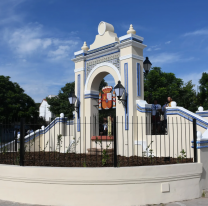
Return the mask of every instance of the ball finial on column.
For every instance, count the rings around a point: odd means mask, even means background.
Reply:
[[[136,34],[136,31],[134,29],[132,24],[131,23],[129,30],[128,29],[127,34]]]
[[[83,45],[81,48],[82,50],[87,51],[89,50],[89,48],[86,43],[85,41]]]
[[[202,106],[201,105],[198,109],[198,111],[203,112],[203,110],[204,110]]]

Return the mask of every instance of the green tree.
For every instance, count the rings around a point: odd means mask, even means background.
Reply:
[[[31,97],[26,94],[25,94],[24,90],[20,87],[18,83],[10,81],[10,77],[6,76],[0,75],[0,120],[1,122],[6,120],[9,121],[19,120],[22,116],[23,117],[27,119],[34,118],[38,118],[38,113],[35,102],[34,101]]]
[[[198,107],[196,92],[194,89],[195,84],[192,84],[192,80],[191,80],[186,83],[184,83],[180,91],[180,96],[181,97],[177,98],[177,104],[180,106],[182,106],[187,109],[195,113],[198,109]]]
[[[150,104],[153,103],[154,99],[157,99],[159,104],[163,105],[167,100],[168,96],[172,97],[174,101],[176,101],[178,106],[181,106],[185,108],[194,112],[195,112],[197,108],[196,95],[192,81],[188,81],[190,82],[184,84],[183,80],[179,78],[176,77],[174,73],[167,73],[162,71],[160,67],[153,67],[145,77],[144,80],[144,97]]]
[[[202,76],[200,80],[199,81],[200,86],[199,87],[199,92],[200,90],[199,94],[198,103],[199,104],[198,106],[203,106],[204,110],[208,110],[208,73],[204,72],[203,74],[202,72]]]
[[[159,67],[153,67],[145,77],[144,82],[144,92],[145,90],[144,96],[147,101],[151,95],[151,101],[148,103],[153,103],[153,99],[157,99],[159,104],[164,104],[165,101],[167,101],[167,97],[170,96],[175,100],[180,96],[180,91],[183,84],[183,83],[182,79],[178,78],[175,77],[175,74],[171,73],[162,72],[161,68]]]
[[[103,87],[107,86],[108,85],[106,81],[104,80],[106,79],[102,79],[102,80],[99,86],[99,92],[101,92]]]
[[[65,117],[72,118],[73,116],[72,112],[74,111],[74,107],[73,106],[69,104],[69,99],[68,101],[69,94],[74,92],[75,84],[75,82],[71,82],[73,83],[68,83],[63,87],[61,89],[56,97],[50,98],[47,97],[46,99],[48,103],[50,106],[49,110],[58,117],[61,114],[59,113],[64,113]],[[99,87],[99,92],[105,86],[107,86],[107,82],[103,79],[102,80]]]
[[[58,117],[61,114],[59,113],[64,113],[65,117],[72,118],[73,116],[74,107],[71,105],[70,104],[68,99],[69,95],[69,94],[74,92],[75,84],[73,81],[72,83],[68,83],[63,87],[61,89],[56,97],[50,98],[47,97],[46,99],[49,105],[50,105],[49,110]]]

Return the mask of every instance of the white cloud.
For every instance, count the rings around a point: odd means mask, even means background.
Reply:
[[[208,35],[208,29],[200,29],[202,30],[198,30],[191,32],[186,33],[182,36],[193,36],[204,35]]]
[[[159,53],[161,54],[157,54],[150,56],[150,59],[153,64],[158,64],[162,65],[163,64],[167,64],[176,62],[181,61],[186,62],[190,61],[197,60],[196,58],[192,57],[186,58],[182,57],[179,53]]]
[[[171,42],[172,41],[169,41],[165,42],[165,44],[170,44]]]
[[[0,53],[4,55],[0,55],[0,75],[11,76],[11,81],[16,82],[24,89],[26,93],[32,97],[37,102],[41,102],[42,99],[51,94],[57,94],[61,87],[62,87],[68,82],[74,81],[74,64],[71,60],[74,51],[78,51],[82,45],[76,31],[67,31],[67,33],[60,31],[47,29],[39,23],[28,23],[28,19],[25,18],[27,14],[24,10],[20,12],[20,4],[26,2],[26,0],[2,0],[0,3],[0,32],[1,36],[0,41]],[[17,6],[18,8],[18,12],[16,12]]]
[[[6,48],[8,57],[9,55],[8,61],[2,60],[3,57],[0,56],[0,74],[7,76],[11,76],[11,81],[18,82],[28,95],[29,95],[37,102],[41,102],[42,99],[51,94],[57,94],[61,87],[62,87],[68,82],[74,81],[74,74],[73,70],[74,64],[71,60],[74,52],[81,49],[77,46],[82,44],[78,37],[69,36],[64,38],[62,37],[58,37],[56,33],[53,33],[54,36],[49,36],[52,32],[45,30],[44,26],[37,23],[31,23],[15,29],[8,28],[2,31],[3,37],[0,41],[0,44]],[[0,48],[1,51],[4,48]],[[4,57],[6,54],[4,51]]]
[[[74,48],[76,48],[80,42],[77,40],[71,41],[73,40],[63,40],[56,39],[52,40],[52,42],[53,47],[51,49],[48,53],[48,58],[49,56],[50,60],[58,60],[72,56],[73,52],[77,50]]]
[[[46,39],[43,43],[43,48],[45,49],[52,44],[52,40],[50,39]]]
[[[158,54],[155,55],[151,56],[150,55],[150,59],[153,64],[162,63],[160,64],[171,63],[177,61],[179,61],[180,57],[178,54],[172,53],[162,53]]]
[[[21,15],[19,12],[18,14],[16,13],[15,12],[16,7],[26,1],[24,0],[1,0],[0,3],[0,24],[1,26],[4,25],[8,26],[8,24],[13,23],[22,23],[23,18],[24,14],[22,11]]]
[[[161,50],[160,45],[153,45],[155,46],[151,46],[145,51],[154,51]]]
[[[179,78],[183,79],[183,80],[185,83],[191,80],[193,81],[191,82],[195,85],[195,89],[196,91],[198,84],[199,86],[199,80],[200,80],[202,76],[202,72],[197,72],[199,73],[194,72],[192,73],[191,73],[179,76]],[[208,73],[208,69],[207,71],[202,71]]]
[[[7,42],[11,50],[11,51],[15,53],[17,57],[27,59],[28,55],[30,57],[34,57],[41,54],[43,58],[48,58],[48,60],[59,60],[71,56],[76,47],[80,42],[79,38],[70,37],[66,39],[58,38],[54,38],[47,36],[47,32],[44,31],[44,27],[41,25],[37,23],[33,24],[29,24],[21,28],[14,30],[8,30],[4,31],[4,38],[5,42]]]
[[[70,72],[70,66],[72,67],[73,66],[73,62],[69,63],[69,68],[65,69],[60,65],[54,67],[52,62],[50,65],[49,63],[45,64],[37,64],[29,62],[25,62],[19,61],[21,62],[5,65],[1,65],[0,67],[0,71],[1,75],[9,76],[11,77],[11,81],[16,82],[25,90],[25,93],[32,97],[36,102],[41,102],[43,98],[51,94],[57,94],[61,87],[63,87],[67,82],[71,82],[74,81],[74,73],[72,69]],[[47,68],[49,68],[52,70],[56,69],[56,70],[55,74]]]
[[[14,31],[8,30],[6,31],[4,36],[12,50],[20,54],[27,54],[35,51],[41,47],[44,48],[48,41],[48,39],[41,39],[41,25],[37,24],[31,25],[31,24],[27,26],[16,30]]]
[[[56,50],[52,51],[49,52],[48,56],[52,58],[57,59],[64,58],[68,56],[70,49],[70,47],[68,46],[59,46]]]

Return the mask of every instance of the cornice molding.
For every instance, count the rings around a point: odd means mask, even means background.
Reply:
[[[102,56],[110,54],[109,55],[112,53],[119,52],[119,50],[116,45],[114,48],[109,48],[105,50],[99,51],[96,53],[90,54],[86,56],[86,61],[87,61],[94,58],[100,57],[102,54]]]
[[[24,167],[24,173],[22,168],[17,168],[20,166],[13,166],[13,165],[9,167],[4,165],[0,166],[1,170],[0,180],[4,181],[13,182],[30,183],[34,183],[62,185],[120,185],[135,184],[158,183],[171,181],[175,181],[191,179],[200,179],[202,171],[202,163],[185,163],[182,165],[166,165],[148,166],[150,172],[148,172],[149,176],[145,175],[145,177],[139,176],[143,170],[145,173],[147,170],[147,166],[140,167],[120,168],[124,174],[128,174],[126,172],[127,169],[131,174],[138,174],[135,172],[139,172],[139,174],[133,176],[123,175],[121,179],[121,175],[117,174],[117,178],[115,178],[116,174],[113,170],[116,170],[113,168],[109,168],[105,169],[101,168],[63,168],[50,168],[50,172],[43,167]],[[183,173],[177,172],[169,174],[167,172],[163,174],[158,174],[157,172],[161,170],[162,171],[173,170],[177,171],[177,169],[181,170],[183,167],[185,170]],[[72,173],[72,175],[68,175],[62,170],[71,171],[77,171]],[[92,175],[97,174],[92,171],[97,170],[101,176]],[[56,174],[63,175],[58,178],[54,178]],[[6,173],[8,169],[16,172],[9,172],[9,174]],[[156,175],[150,171],[155,171],[155,167],[156,168]],[[112,178],[107,172],[113,173]],[[25,170],[27,171],[27,175],[22,175],[21,172],[26,174]],[[56,173],[53,176],[52,172]],[[49,174],[47,177],[47,172]],[[40,174],[42,175],[35,175]],[[190,171],[187,170],[190,169]]]
[[[141,43],[130,40],[127,41],[123,42],[118,45],[119,49],[121,49],[127,47],[132,46],[143,49],[147,47],[148,46]]]
[[[76,63],[80,61],[84,61],[86,58],[86,56],[81,56],[79,57],[78,57],[71,59],[74,63]]]
[[[122,41],[129,38],[134,38],[139,40],[143,42],[144,38],[134,34],[129,34],[119,37],[119,41]]]
[[[99,57],[101,55],[107,55],[109,53],[115,52],[119,52],[119,50],[126,47],[131,46],[143,49],[147,47],[148,46],[141,43],[131,40],[128,40],[126,41],[116,45],[113,47],[107,48],[97,52],[90,54],[85,53],[88,54],[83,56],[79,56],[71,60],[75,62],[75,63],[80,61],[84,61],[94,58]]]
[[[143,61],[144,59],[144,57],[138,55],[130,54],[128,55],[127,55],[119,57],[120,62],[122,60],[123,60],[127,59],[132,58]]]
[[[75,69],[74,72],[74,73],[78,72],[83,71],[86,69],[84,68],[77,68],[79,69]]]

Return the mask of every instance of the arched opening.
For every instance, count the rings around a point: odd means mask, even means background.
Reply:
[[[86,80],[85,91],[85,95],[91,96],[93,97],[89,103],[91,104],[93,113],[91,111],[91,116],[96,116],[96,120],[93,121],[96,121],[99,125],[99,130],[97,127],[96,131],[100,130],[99,131],[99,135],[103,128],[103,124],[106,123],[108,124],[108,130],[109,128],[109,122],[110,120],[112,124],[113,119],[116,115],[116,108],[113,108],[113,98],[115,98],[113,94],[115,83],[122,79],[121,78],[119,71],[113,64],[107,63],[102,63],[93,68],[93,69],[89,74]],[[108,108],[101,106],[101,110],[97,108],[93,107],[93,106],[97,105],[98,107],[99,103],[99,92],[100,94],[100,101],[103,103],[105,100],[108,104],[111,103],[111,106]],[[106,93],[102,91],[102,87],[107,85],[112,87],[112,91]],[[110,96],[111,98],[108,97]]]
[[[108,74],[111,74],[115,82],[117,82],[122,79],[118,69],[113,64],[105,62],[97,65],[92,69],[88,76],[86,80],[85,87],[85,94],[94,93],[98,92],[98,90],[100,83],[104,77],[105,78]]]
[[[103,109],[99,110],[98,116],[99,114],[99,122],[101,123],[105,121],[106,120],[107,122],[107,119],[109,116],[113,118],[114,117],[116,116],[116,108],[113,108],[113,105],[111,108],[107,109],[101,108]],[[112,88],[112,93],[114,89],[113,89],[115,85],[115,81],[112,75],[110,74],[109,74],[105,76],[105,79],[104,77],[102,81],[101,79],[101,82],[99,86],[99,93],[100,91],[102,96],[103,93],[102,88],[105,86],[111,86]]]

